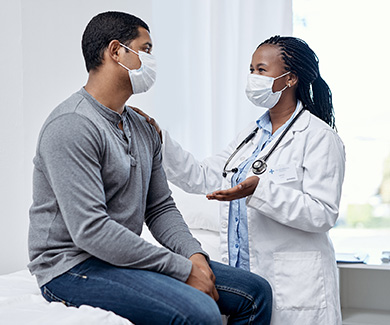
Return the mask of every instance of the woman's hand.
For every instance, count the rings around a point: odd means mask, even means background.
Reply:
[[[161,142],[162,144],[162,133],[160,128],[158,124],[155,120],[155,119],[151,117],[138,108],[132,106],[128,106],[131,108],[136,112],[141,115],[145,117],[148,123],[152,125],[156,130],[160,137]]]
[[[246,197],[253,194],[257,186],[259,181],[259,177],[255,176],[251,176],[236,186],[227,190],[222,190],[216,191],[206,196],[209,200],[230,201]]]

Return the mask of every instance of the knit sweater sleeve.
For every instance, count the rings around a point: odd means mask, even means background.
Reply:
[[[170,239],[185,226],[179,221],[173,230],[163,231],[180,218],[178,212],[174,212],[175,208],[172,200],[168,194],[160,194],[166,192],[163,172],[162,174],[158,155],[151,180],[148,201],[148,220],[153,232],[172,249],[177,253],[163,247],[157,247],[145,241],[136,234],[116,221],[107,214],[104,184],[101,173],[101,162],[100,158],[104,149],[104,139],[96,126],[86,118],[75,113],[69,113],[52,120],[42,131],[37,152],[40,162],[40,166],[54,194],[63,219],[64,229],[60,227],[53,229],[60,237],[62,232],[68,232],[75,246],[95,257],[117,266],[149,270],[165,274],[185,282],[191,272],[192,264],[188,257],[197,248],[183,246],[182,250]],[[174,216],[168,225],[162,225],[169,214]]]
[[[207,258],[209,257],[201,248],[200,244],[191,234],[186,223],[177,208],[171,196],[171,192],[169,188],[164,170],[162,166],[162,161],[161,142],[156,132],[153,132],[155,143],[155,152],[153,160],[153,164],[151,178],[149,186],[145,219],[146,223],[154,237],[164,246],[175,252],[188,258],[196,253],[202,253]]]

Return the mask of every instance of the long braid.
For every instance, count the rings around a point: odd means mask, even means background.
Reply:
[[[319,61],[317,56],[303,40],[293,37],[282,37],[278,35],[270,38],[259,45],[258,48],[264,44],[275,45],[279,47],[281,52],[282,57],[286,66],[286,70],[290,71],[298,77],[297,99],[301,101],[304,107],[333,128],[335,128],[335,120],[332,99],[332,94],[330,89],[326,82],[321,78],[318,65]]]

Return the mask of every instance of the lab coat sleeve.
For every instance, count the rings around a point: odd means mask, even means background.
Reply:
[[[303,176],[302,181],[302,190],[298,190],[287,183],[277,184],[270,179],[266,173],[261,177],[258,185],[253,195],[247,198],[247,206],[258,211],[263,215],[287,226],[309,232],[325,232],[333,227],[338,217],[341,192],[345,169],[345,154],[343,142],[332,129],[322,129],[315,133],[306,135],[304,156],[302,163]]]
[[[222,181],[222,173],[224,165],[230,154],[234,151],[236,140],[231,143],[226,149],[219,154],[208,158],[202,161],[198,161],[192,154],[182,148],[179,143],[172,139],[167,131],[162,130],[163,140],[162,148],[163,160],[163,166],[169,181],[180,188],[189,193],[200,194],[207,194],[216,190],[220,189]]]

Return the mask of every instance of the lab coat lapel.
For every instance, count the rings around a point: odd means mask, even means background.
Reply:
[[[283,148],[285,146],[291,141],[292,141],[294,137],[296,132],[300,132],[304,130],[308,127],[310,119],[310,111],[306,111],[302,113],[302,114],[296,121],[285,135],[281,141],[275,149],[274,152],[279,150]],[[259,157],[263,157],[264,156],[270,151],[274,144],[276,142],[280,135],[278,137],[274,139],[260,152]]]

